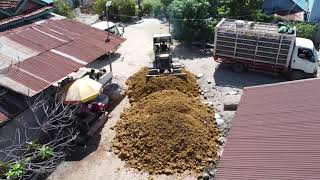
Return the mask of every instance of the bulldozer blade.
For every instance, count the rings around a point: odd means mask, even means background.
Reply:
[[[151,74],[147,75],[147,78],[157,77],[162,76],[175,76],[184,77],[188,74],[184,73],[161,73],[152,75]]]

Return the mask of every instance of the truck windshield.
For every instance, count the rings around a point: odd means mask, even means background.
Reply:
[[[112,26],[114,27],[109,28],[107,31],[113,34],[118,35],[119,35],[119,34],[118,30],[116,26]]]

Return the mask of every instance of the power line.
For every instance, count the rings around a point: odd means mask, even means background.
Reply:
[[[211,17],[209,18],[169,18],[169,20],[184,21],[206,21],[211,20],[216,17]],[[268,13],[272,14],[276,14],[277,12],[284,11],[288,11],[289,9],[288,15],[290,15],[290,12],[295,5],[294,6],[290,8],[282,9],[271,11]],[[251,14],[246,14],[248,15],[243,15],[232,17],[226,17],[224,18],[233,19],[237,19],[245,17],[249,17],[253,15]],[[118,14],[109,14],[113,16],[124,17],[136,18],[139,16],[134,16]],[[302,20],[304,20],[304,19],[300,17],[295,14],[291,14],[297,17]]]

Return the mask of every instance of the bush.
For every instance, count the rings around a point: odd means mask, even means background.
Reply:
[[[93,6],[93,12],[97,14],[102,14],[105,10],[106,9],[105,5],[107,1],[108,0],[96,0]]]
[[[111,16],[119,18],[122,21],[129,21],[131,18],[131,16],[135,16],[136,14],[136,5],[134,1],[135,0],[112,0],[112,5],[109,7],[108,12]],[[94,3],[93,8],[94,13],[98,14],[102,14],[106,8],[105,5],[107,0],[98,0]]]
[[[297,36],[300,37],[309,39],[313,40],[314,37],[317,31],[317,26],[313,24],[311,24],[300,22],[296,22],[298,23],[293,23],[294,26],[296,26],[297,32]]]
[[[207,41],[213,33],[211,23],[208,19],[210,14],[210,3],[206,0],[174,0],[170,5],[168,11],[170,15],[172,20],[171,19],[173,30],[173,35],[180,40],[191,41]]]
[[[54,12],[60,15],[65,16],[71,18],[75,17],[75,14],[74,13],[68,5],[69,4],[67,4],[62,0],[54,0],[54,5],[55,9]]]

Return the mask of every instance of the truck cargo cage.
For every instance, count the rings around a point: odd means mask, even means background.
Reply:
[[[271,64],[275,66],[279,66],[288,67],[290,60],[296,37],[296,31],[292,34],[283,34],[278,32],[278,28],[277,24],[256,22],[239,20],[229,19],[223,18],[218,24],[215,29],[214,57],[224,57],[232,59],[242,60],[246,61],[246,60],[250,61],[254,63],[264,63]]]

